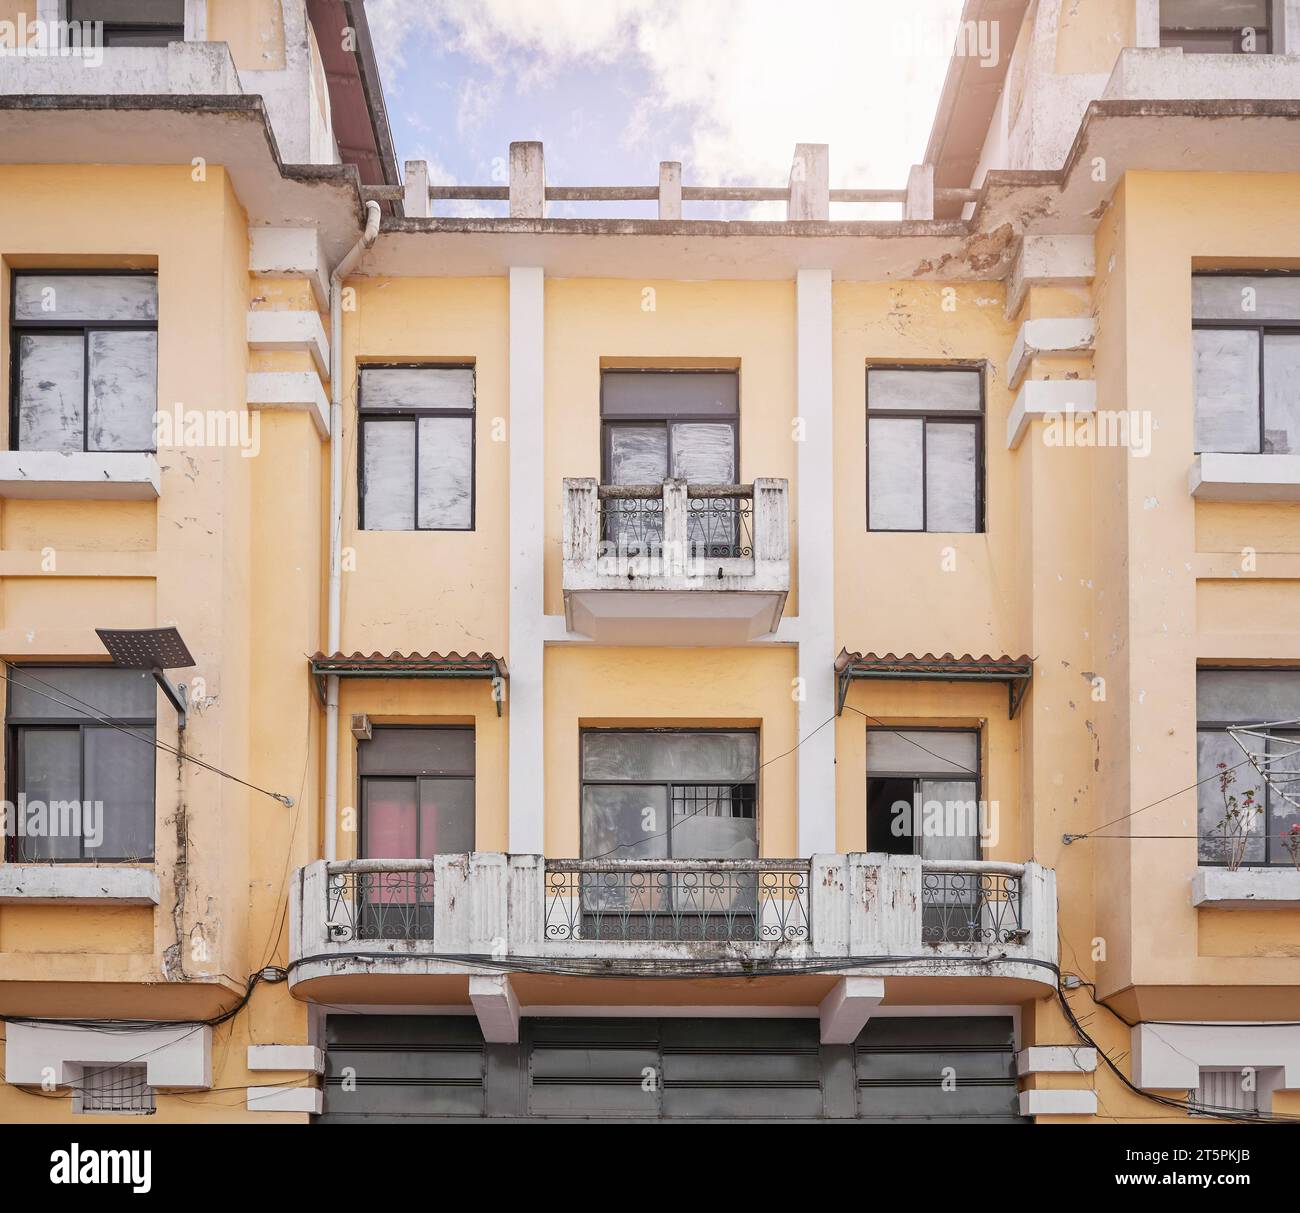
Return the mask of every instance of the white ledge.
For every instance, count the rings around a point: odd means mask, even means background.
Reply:
[[[1053,415],[1068,415],[1092,413],[1096,411],[1096,383],[1092,380],[1030,380],[1023,383],[1017,396],[1007,422],[1007,448],[1013,450],[1018,448],[1032,420]]]
[[[322,1092],[318,1088],[296,1085],[248,1087],[246,1105],[249,1112],[302,1113],[320,1115],[323,1106]]]
[[[1061,1046],[1029,1046],[1016,1054],[1017,1074],[1021,1076],[1044,1073],[1082,1073],[1095,1071],[1097,1064],[1096,1049],[1091,1047],[1065,1045]]]
[[[1199,867],[1192,881],[1192,901],[1194,906],[1225,909],[1277,908],[1300,908],[1300,870],[1289,866],[1272,868],[1244,867],[1234,871],[1221,867]]]
[[[1038,1089],[1019,1093],[1019,1108],[1021,1116],[1066,1115],[1095,1115],[1097,1108],[1096,1092],[1092,1090],[1064,1089]]]
[[[1095,333],[1095,323],[1091,317],[1079,318],[1042,318],[1026,320],[1020,327],[1008,361],[1008,382],[1010,387],[1017,389],[1025,376],[1033,359],[1041,357],[1065,357],[1090,352],[1093,346]]]
[[[150,453],[23,451],[0,451],[0,497],[30,499],[151,500],[160,496],[160,472],[156,457]]]
[[[306,351],[311,353],[320,374],[327,377],[329,372],[329,357],[328,342],[319,314],[314,311],[256,310],[247,314],[247,344],[254,350],[289,351]]]
[[[324,1072],[324,1054],[320,1048],[309,1045],[264,1044],[247,1046],[247,1068],[251,1071],[291,1071],[300,1070],[318,1074]]]
[[[1300,501],[1300,455],[1212,453],[1203,453],[1197,456],[1189,472],[1188,482],[1191,495],[1199,500],[1245,502]]]
[[[246,379],[246,400],[248,407],[258,409],[304,410],[310,413],[321,438],[329,437],[330,407],[319,378],[315,371],[275,371],[271,372],[248,372]]]
[[[101,866],[66,864],[7,864],[0,864],[0,904],[62,904],[158,905],[160,898],[159,878],[152,868],[125,866]]]

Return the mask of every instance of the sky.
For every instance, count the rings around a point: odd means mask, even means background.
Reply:
[[[684,185],[786,185],[795,142],[829,143],[831,187],[904,188],[909,166],[922,159],[961,9],[961,0],[677,0],[366,0],[398,161],[424,159],[433,184],[505,184],[510,141],[542,140],[548,185],[648,185],[657,183],[660,160],[682,161]],[[685,217],[782,217],[782,204],[685,204]],[[548,214],[564,215],[649,216],[654,203],[550,204]],[[503,214],[504,203],[435,203],[435,214]],[[832,217],[846,219],[877,213],[848,205],[835,207]]]

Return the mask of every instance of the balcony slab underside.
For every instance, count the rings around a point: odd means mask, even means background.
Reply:
[[[758,639],[777,630],[787,595],[784,590],[721,589],[717,579],[695,578],[680,588],[637,588],[634,582],[611,575],[604,588],[565,589],[565,613],[568,630],[608,645],[682,645],[727,646]]]

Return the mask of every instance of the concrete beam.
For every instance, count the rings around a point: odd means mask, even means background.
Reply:
[[[1018,448],[1031,421],[1049,416],[1093,413],[1096,409],[1096,382],[1091,380],[1030,380],[1023,383],[1014,403],[1007,422],[1007,446],[1011,451]]]
[[[503,974],[489,977],[472,976],[469,981],[469,995],[480,1025],[484,1040],[491,1043],[517,1043],[519,1038],[520,1006],[509,977]]]
[[[249,227],[249,273],[256,277],[304,277],[310,282],[319,308],[324,312],[329,306],[329,269],[316,228]]]
[[[907,195],[904,205],[903,219],[908,220],[934,220],[934,165],[925,164],[912,166],[909,171],[907,186]]]
[[[1095,255],[1093,237],[1089,235],[1054,235],[1050,236],[1026,236],[1018,246],[1008,282],[1005,312],[1008,319],[1013,319],[1020,313],[1030,286],[1078,286],[1088,284],[1095,275]]]
[[[157,873],[151,868],[113,865],[97,866],[81,865],[0,863],[0,904],[158,905],[160,901],[160,885]]]
[[[1250,502],[1300,502],[1300,455],[1204,453],[1197,456],[1189,471],[1189,493],[1198,500]]]
[[[250,409],[308,410],[321,438],[329,438],[329,404],[318,375],[311,371],[278,371],[274,372],[249,372],[246,377],[246,403]]]
[[[1049,1115],[1091,1116],[1097,1114],[1097,1093],[1092,1090],[1064,1089],[1039,1089],[1019,1093],[1019,1110],[1021,1115],[1035,1117]]]
[[[311,353],[320,375],[327,380],[329,373],[329,356],[328,341],[319,313],[313,311],[255,310],[247,314],[247,344],[252,350],[305,351]]]
[[[509,150],[509,214],[511,218],[543,218],[545,214],[545,181],[543,144],[539,142],[511,142]]]
[[[1045,357],[1067,357],[1092,351],[1095,333],[1095,322],[1090,318],[1044,318],[1027,320],[1021,325],[1008,360],[1007,375],[1009,387],[1018,388],[1028,371],[1033,359]]]
[[[430,214],[429,182],[428,163],[423,160],[407,160],[404,166],[403,199],[403,212],[407,218],[427,218]]]
[[[883,978],[851,976],[840,979],[819,1005],[820,1040],[826,1044],[845,1044],[854,1042],[885,995],[885,984]]]
[[[829,221],[829,147],[825,144],[800,144],[796,145],[789,180],[790,193],[787,217],[789,221]]]
[[[658,219],[679,221],[682,217],[682,171],[680,162],[661,162],[659,176]]]
[[[0,498],[60,500],[154,500],[160,496],[160,471],[156,456],[150,453],[107,452],[0,451]]]

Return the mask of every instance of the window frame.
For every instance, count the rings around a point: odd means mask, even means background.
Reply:
[[[1234,49],[1227,53],[1233,55],[1266,55],[1282,53],[1275,45],[1275,29],[1284,24],[1284,13],[1279,11],[1277,0],[1266,0],[1264,7],[1264,24],[1259,26],[1225,25],[1199,25],[1185,26],[1166,24],[1163,0],[1155,0],[1157,9],[1158,36],[1157,47],[1161,49],[1182,48],[1185,54],[1224,53],[1213,51],[1188,50],[1184,43],[1217,40],[1233,37]],[[1247,51],[1241,46],[1241,33],[1244,28],[1250,28],[1267,43],[1267,49]]]
[[[642,368],[628,367],[601,367],[600,373],[599,410],[601,465],[600,484],[612,484],[612,430],[622,426],[639,427],[662,425],[665,430],[666,474],[671,478],[673,465],[672,426],[677,423],[729,425],[732,431],[734,484],[744,483],[741,473],[740,450],[741,389],[739,369],[715,367]],[[605,400],[607,377],[609,373],[666,376],[677,374],[715,374],[735,377],[737,405],[734,413],[673,413],[660,412],[607,414]]]
[[[662,787],[666,792],[668,822],[663,834],[666,852],[665,859],[684,858],[673,855],[672,838],[674,830],[672,788],[700,786],[698,781],[675,783],[671,781],[639,779],[632,780],[586,779],[583,737],[589,734],[630,733],[641,734],[750,734],[756,738],[755,750],[758,760],[753,776],[744,786],[753,786],[753,815],[756,853],[762,857],[761,816],[761,772],[763,768],[761,728],[757,726],[728,727],[724,726],[695,727],[683,726],[661,727],[614,726],[580,727],[578,734],[578,764],[579,852],[582,848],[585,826],[584,790],[587,786],[598,787],[649,786]],[[713,786],[741,787],[740,781],[728,783],[724,780],[713,780]],[[712,861],[702,859],[693,861],[706,864]],[[645,862],[663,862],[646,858]],[[602,856],[607,859],[620,856]]]
[[[973,774],[977,806],[984,798],[985,780],[983,754],[984,730],[978,726],[913,725],[902,726],[874,725],[867,723],[866,733],[878,732],[895,734],[924,733],[970,734],[974,736],[976,760]],[[866,847],[870,851],[872,842],[869,825],[870,800],[869,785],[872,779],[912,779],[914,812],[919,802],[921,783],[927,780],[958,781],[961,777],[951,772],[924,772],[915,767],[909,771],[880,770],[874,772],[869,766],[866,771],[864,790],[866,797]],[[912,855],[921,856],[917,846],[920,836],[912,833]],[[978,861],[984,858],[983,838],[977,834]]]
[[[365,444],[366,422],[370,420],[410,420],[415,422],[415,437],[411,453],[414,464],[413,487],[413,527],[385,531],[377,529],[375,533],[407,534],[416,533],[474,533],[477,528],[477,362],[400,362],[367,362],[357,365],[356,386],[357,463],[358,492],[357,509],[357,530],[366,531],[365,516],[366,484]],[[419,419],[443,417],[468,419],[470,423],[470,513],[468,526],[423,527],[419,525]],[[363,388],[364,372],[368,370],[469,370],[472,377],[472,401],[469,409],[437,408],[375,409],[366,412]]]
[[[11,717],[10,673],[4,675],[6,695],[4,728],[5,796],[10,804],[16,805],[23,782],[20,768],[21,747],[18,743],[20,733],[33,730],[46,731],[77,730],[79,757],[79,800],[84,806],[86,768],[85,753],[86,733],[91,729],[114,729],[113,725],[101,723],[80,712],[74,717],[25,717],[15,721]],[[151,834],[151,851],[148,856],[86,857],[83,837],[79,842],[78,857],[21,857],[18,833],[3,835],[5,862],[51,864],[155,864],[157,856],[157,713],[155,692],[155,709],[153,717],[147,720],[137,717],[114,717],[106,713],[100,713],[121,728],[131,730],[147,729],[152,732],[154,753],[153,774],[149,787]],[[39,670],[72,669],[90,670],[119,668],[107,663],[57,663],[11,663],[11,669],[21,673],[24,669]]]
[[[1259,335],[1258,350],[1258,449],[1253,452],[1230,452],[1226,453],[1265,454],[1266,429],[1265,339],[1268,334],[1300,337],[1300,318],[1277,320],[1244,319],[1238,320],[1210,319],[1198,320],[1193,314],[1191,331],[1242,331],[1255,332]],[[1193,271],[1192,278],[1228,277],[1233,278],[1300,278],[1300,270],[1231,270]],[[1193,376],[1193,439],[1194,455],[1224,453],[1204,450],[1195,444],[1195,433],[1199,402]],[[1195,355],[1193,338],[1193,364]]]
[[[428,770],[406,771],[362,772],[361,748],[367,741],[358,740],[355,747],[355,768],[357,788],[357,803],[360,807],[357,852],[358,859],[375,858],[395,858],[391,856],[372,856],[367,854],[367,813],[366,784],[368,780],[408,781],[414,785],[415,792],[414,799],[416,818],[416,852],[420,851],[420,806],[419,784],[422,779],[441,780],[470,780],[475,795],[472,822],[475,848],[478,843],[477,733],[475,724],[434,724],[403,722],[373,725],[373,731],[413,731],[464,732],[470,735],[472,760],[468,773],[446,769],[431,774]],[[449,854],[461,852],[438,852]]]
[[[161,294],[158,295],[158,315],[152,320],[83,321],[19,319],[16,314],[18,281],[24,277],[150,277],[158,280],[157,269],[84,269],[70,268],[48,269],[26,267],[10,270],[9,316],[10,381],[8,450],[12,452],[37,453],[43,448],[23,448],[18,445],[20,429],[20,409],[21,337],[26,334],[82,336],[82,443],[80,454],[157,454],[156,425],[153,445],[146,448],[119,448],[109,451],[91,451],[88,446],[90,371],[89,339],[91,333],[105,331],[131,331],[160,332]],[[155,398],[153,413],[157,413],[157,369],[158,347],[155,343]]]
[[[951,361],[939,363],[868,362],[864,372],[864,508],[866,532],[870,534],[922,534],[949,535],[986,533],[985,490],[987,394],[987,361]],[[921,465],[922,477],[920,489],[922,520],[921,528],[899,528],[873,527],[871,521],[870,476],[871,424],[872,419],[911,419],[921,421]],[[975,527],[970,531],[928,531],[928,506],[927,427],[931,422],[939,424],[967,424],[975,427]],[[979,410],[899,409],[872,409],[870,402],[870,376],[872,371],[973,372],[977,373],[979,388]]]

